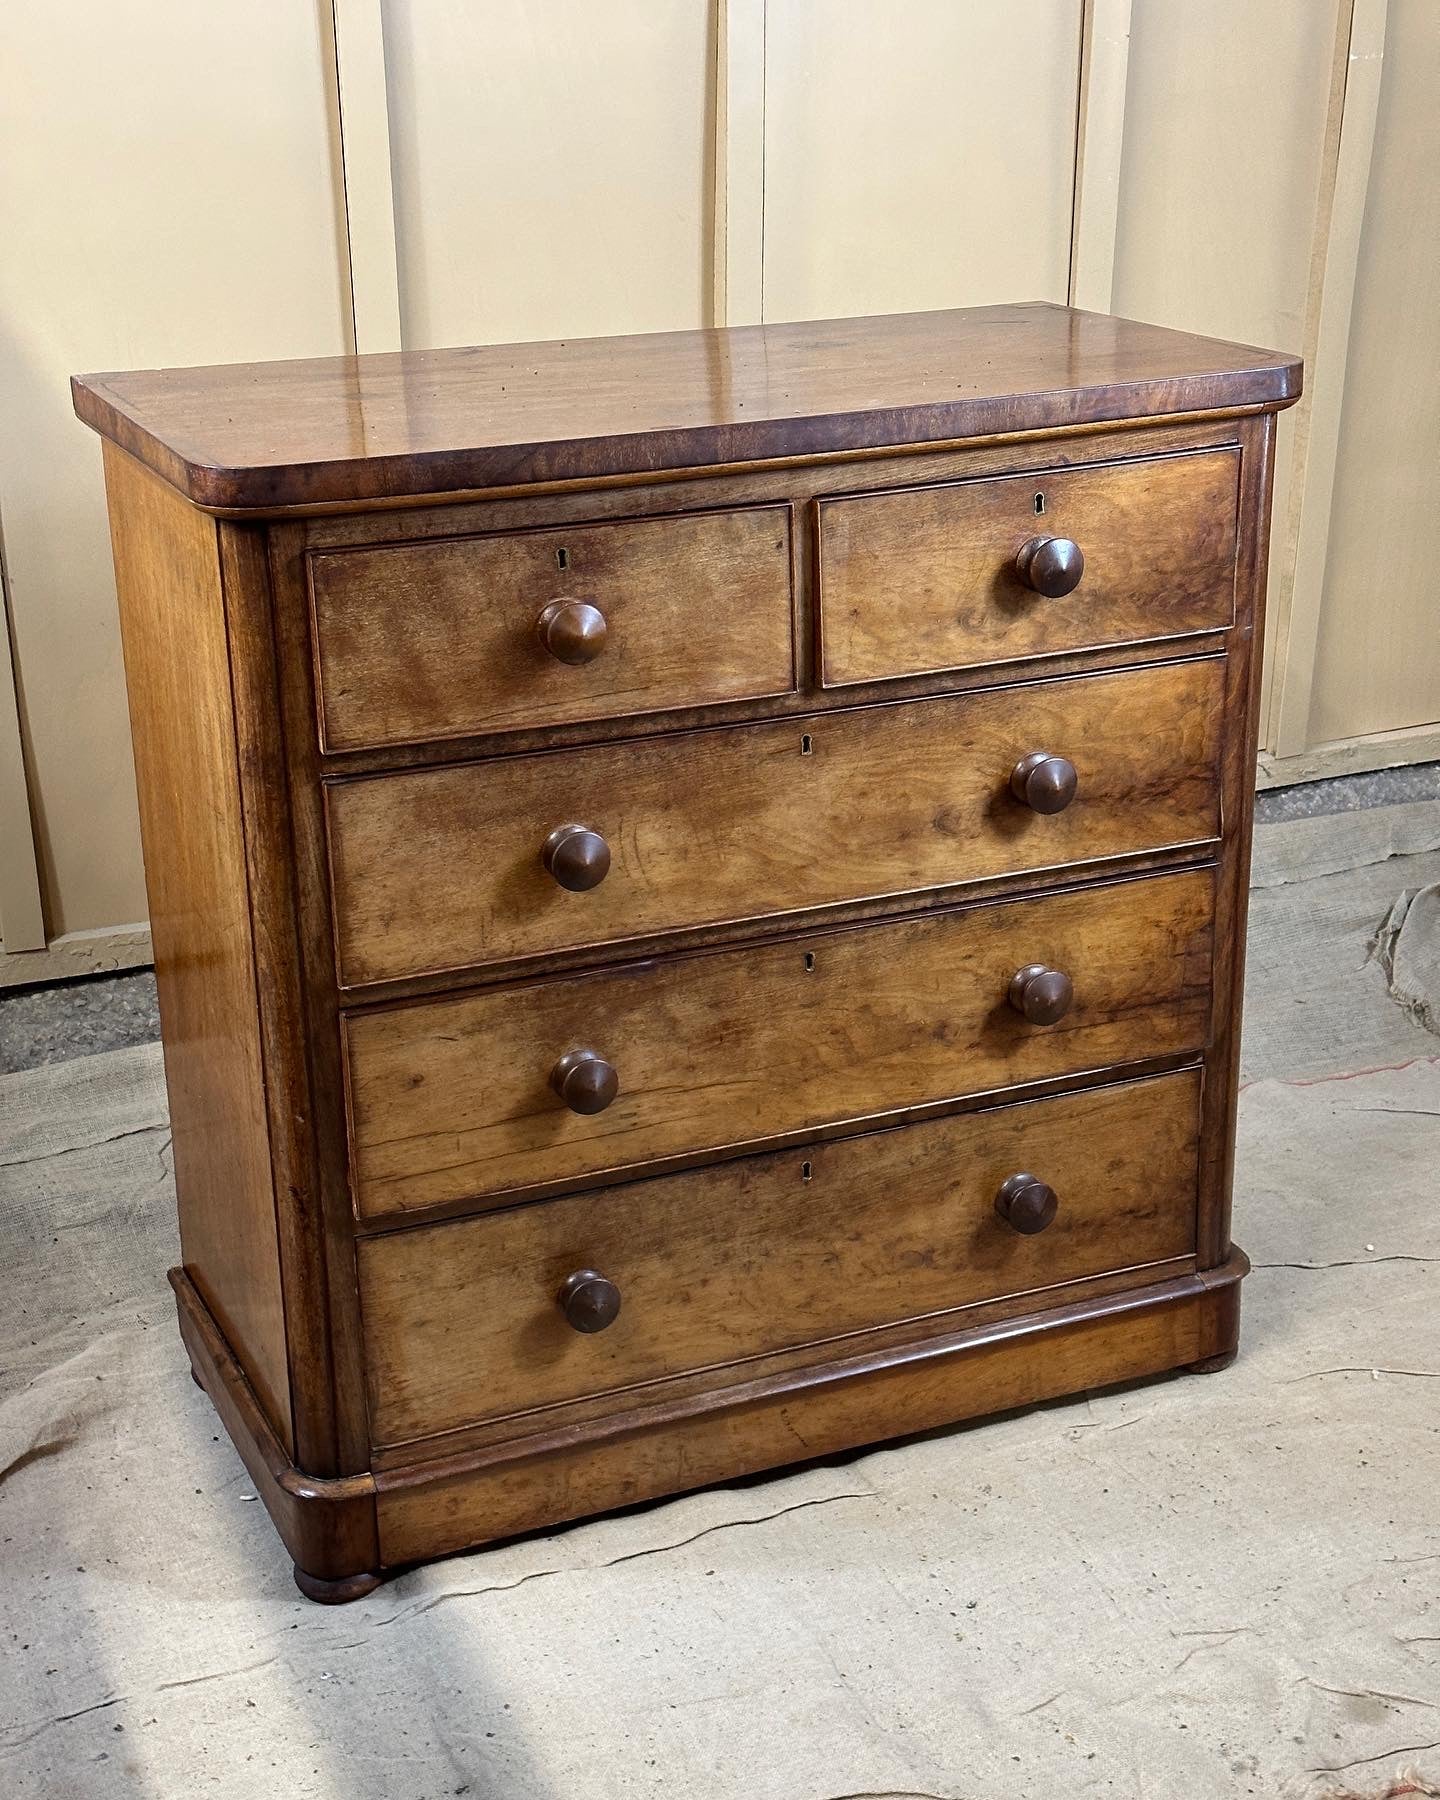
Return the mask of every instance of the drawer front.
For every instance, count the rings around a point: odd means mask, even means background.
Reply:
[[[699,706],[784,693],[794,688],[790,508],[776,506],[528,531],[452,541],[315,553],[310,568],[323,745],[340,751]],[[552,605],[566,599],[595,610],[584,615]]]
[[[1218,836],[1223,662],[1208,659],[964,696],[844,710],[795,720],[332,783],[327,787],[340,977],[347,986],[788,913],[1211,840]],[[609,873],[587,892],[563,888],[541,862],[547,837],[566,825],[582,825],[606,840]],[[1014,765],[1033,750],[1068,758],[1078,775],[1076,797],[1063,812],[1038,814],[1010,791]]]
[[[824,685],[835,686],[1122,644],[1225,627],[1233,621],[1239,451],[1231,449],[828,500],[819,504],[821,663]],[[1085,564],[1077,587],[1062,597],[1048,598],[1021,579],[1016,555],[1035,537],[1066,538],[1079,545]]]
[[[880,1117],[911,1108],[1148,1057],[1198,1052],[1207,1040],[1212,956],[1212,872],[1206,869],[1047,897],[864,926],[351,1015],[345,1021],[354,1198],[361,1216],[378,1217],[451,1202],[492,1203],[519,1189],[582,1184],[597,1175]],[[594,1114],[572,1111],[552,1085],[559,1060],[588,1048],[616,1072],[619,1096]],[[1012,976],[1036,964],[1062,971],[1074,985],[1071,1009],[1053,1025],[1031,1023],[1008,1002]]]
[[[1194,1255],[1199,1075],[1190,1073],[930,1122],[361,1242],[358,1253],[373,1428],[377,1444],[395,1444],[466,1424],[1053,1286],[1089,1276]],[[619,1316],[600,1332],[582,1333],[569,1325],[557,1300],[568,1275],[595,1269],[620,1290]],[[996,1196],[1009,1176],[1033,1174],[1057,1197],[1052,1222],[1029,1236],[997,1213]]]

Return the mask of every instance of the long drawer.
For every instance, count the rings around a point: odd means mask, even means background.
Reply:
[[[835,686],[1226,628],[1233,619],[1239,451],[1232,448],[824,500],[819,506],[821,664],[824,685]],[[1048,570],[1026,550],[1047,540],[1067,559]],[[1026,583],[1047,585],[1047,574],[1069,591],[1047,594]]]
[[[394,1444],[479,1421],[1035,1290],[1194,1254],[1199,1075],[1188,1073],[923,1123],[456,1222],[362,1240],[358,1250],[373,1433],[377,1444]],[[575,1306],[597,1294],[620,1311],[607,1326],[593,1304],[576,1330],[562,1311],[563,1295]],[[1017,1229],[1000,1210],[1018,1192],[1027,1210],[1010,1214],[1032,1230]],[[587,1270],[601,1281],[570,1282]]]
[[[333,782],[327,788],[339,974],[346,987],[776,915],[1212,841],[1220,832],[1218,763],[1223,701],[1223,660],[1209,658],[962,696],[839,710],[794,720]],[[1044,754],[1074,769],[1074,797],[1063,810],[1039,811],[1011,784],[1023,759]],[[545,854],[568,837],[569,871]]]
[[[348,1015],[344,1025],[354,1204],[371,1219],[456,1202],[497,1204],[519,1189],[582,1184],[598,1175],[896,1114],[912,1108],[1139,1059],[1200,1051],[1207,1041],[1212,960],[1213,875],[1207,868],[1019,902],[986,905],[482,992]],[[1073,998],[1054,1023],[1036,1023],[1013,1003],[1013,977],[1042,968],[1067,978]]]
[[[785,505],[547,528],[506,534],[315,553],[309,561],[322,743],[336,751],[705,705],[784,693],[794,686],[790,508]]]

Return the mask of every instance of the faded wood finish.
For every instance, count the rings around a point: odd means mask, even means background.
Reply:
[[[665,1159],[761,1145],[772,1139],[1134,1060],[1197,1053],[1206,1043],[1211,977],[1212,877],[1206,870],[1030,900],[934,914],[900,923],[847,929],[353,1016],[346,1021],[354,1186],[358,1211],[369,1219],[583,1181]],[[595,1115],[572,1112],[549,1084],[555,1062],[577,1046],[597,1049],[618,1072],[618,1099]],[[1013,975],[1034,963],[1060,968],[1073,980],[1074,1004],[1054,1026],[1032,1025],[1008,1000]]]
[[[822,680],[836,686],[1167,637],[1179,637],[1228,626],[1233,616],[1239,454],[1232,450],[994,478],[935,488],[913,488],[820,502],[818,528]],[[1037,538],[1073,541],[1083,554],[1083,572],[1072,592],[1051,599],[1026,584],[1017,565],[1022,548]]]
[[[1301,365],[1294,358],[1115,318],[1038,304],[613,338],[79,377],[72,383],[78,416],[153,467],[200,507],[264,512],[557,481],[583,481],[715,465],[1053,429],[1090,422],[1275,407],[1298,397]]]
[[[939,1120],[458,1222],[366,1240],[360,1248],[360,1279],[369,1350],[370,1416],[378,1445],[398,1443],[496,1417],[797,1346],[1060,1284],[1116,1268],[1134,1269],[1194,1253],[1199,1076],[1189,1072],[1142,1083]],[[619,1290],[619,1315],[599,1332],[575,1331],[556,1300],[568,1275],[593,1268]],[[1032,1169],[1055,1189],[1054,1223],[1032,1235],[1021,1234],[997,1214],[996,1195],[1009,1176]]]
[[[916,704],[855,709],[781,723],[332,784],[328,789],[340,980],[351,987],[590,945],[618,945],[637,938],[1131,855],[1217,838],[1221,661],[1207,660]],[[1019,758],[1040,748],[1067,757],[1078,771],[1078,797],[1061,812],[1044,816],[1016,797],[1009,784]],[[599,882],[571,892],[541,858],[548,837],[570,823],[604,839],[607,868]]]
[[[790,512],[786,506],[587,525],[436,543],[316,554],[310,560],[323,743],[328,750],[347,750],[720,703],[784,693],[794,688]],[[600,614],[591,640],[563,655],[543,642],[541,617],[568,597]]]
[[[77,381],[78,409],[115,442],[105,447],[156,938],[185,1266],[173,1276],[185,1345],[314,1599],[353,1599],[396,1564],[632,1501],[1164,1368],[1218,1368],[1235,1349],[1242,1259],[1228,1236],[1272,417],[1299,389],[1294,360],[1045,306],[706,334]]]
[[[157,977],[182,1251],[186,1272],[228,1340],[244,1359],[264,1414],[283,1445],[293,1450],[287,1342],[269,1142],[261,1023],[222,572],[222,526],[191,508],[151,473],[107,444],[105,464]]]

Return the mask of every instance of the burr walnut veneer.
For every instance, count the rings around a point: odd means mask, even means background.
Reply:
[[[75,406],[104,444],[165,1044],[184,1265],[171,1273],[187,1350],[314,1598],[351,1599],[392,1567],[587,1513],[1105,1383],[1229,1359],[1245,1262],[1228,1232],[1240,984],[1273,416],[1300,391],[1293,359],[1054,306],[1028,305],[719,332],[76,378]]]

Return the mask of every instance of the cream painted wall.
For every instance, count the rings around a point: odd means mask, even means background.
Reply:
[[[1200,332],[1281,347],[1298,346],[1303,332],[1313,220],[1331,62],[1334,17],[1327,5],[1281,0],[1139,0],[1133,5],[1114,290],[1114,310]]]
[[[1079,0],[887,0],[783,0],[769,8],[766,36],[763,295],[765,319],[792,319],[1066,297],[1082,8]]]
[[[201,5],[192,0],[9,0],[0,10],[0,246],[0,497],[25,745],[50,935],[144,919],[146,911],[98,442],[71,414],[67,377],[75,371],[334,352],[345,348],[346,317],[325,84],[325,49],[314,8],[287,0]]]
[[[708,323],[714,30],[708,0],[486,0],[384,0],[383,9],[403,337],[411,348],[685,328]]]
[[[1431,0],[1390,0],[1384,49],[1385,64],[1358,266],[1309,725],[1311,744],[1440,722],[1440,645],[1432,525],[1440,467],[1440,138],[1440,7]]]
[[[1298,351],[1303,344],[1335,31],[1335,11],[1319,0],[1205,0],[1135,0],[1132,17],[1112,305],[1114,312],[1236,340]],[[1276,599],[1283,589],[1291,550],[1286,533],[1295,414],[1289,412],[1278,425],[1271,569],[1271,647],[1275,647]],[[1266,673],[1273,678],[1278,660],[1271,654]]]

